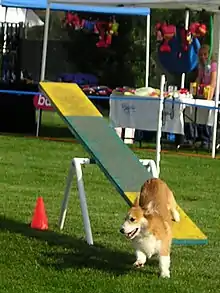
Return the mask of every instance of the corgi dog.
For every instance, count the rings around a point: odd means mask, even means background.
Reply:
[[[180,218],[179,212],[177,210],[177,205],[174,196],[172,192],[165,182],[158,178],[153,178],[145,182],[141,188],[140,194],[137,197],[133,205],[129,210],[127,214],[124,222],[121,227],[120,232],[130,239],[135,250],[136,255],[136,259],[134,266],[138,268],[143,267],[147,259],[150,259],[154,255],[160,256],[159,257],[160,276],[164,278],[170,278],[170,255],[172,239],[172,220],[179,222]]]

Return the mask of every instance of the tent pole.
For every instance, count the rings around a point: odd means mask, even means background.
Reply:
[[[42,81],[45,79],[46,63],[47,50],[48,38],[49,27],[50,15],[50,3],[48,3],[46,11],[45,20],[44,32],[43,45],[42,57],[41,68],[40,81]],[[37,126],[36,135],[38,138],[39,134],[40,126],[41,125],[42,111],[40,108],[38,111]]]
[[[187,9],[185,12],[185,30],[187,31],[189,28],[189,21],[190,11]],[[181,88],[184,88],[185,86],[185,73],[182,73],[181,80]]]
[[[40,79],[42,82],[45,78],[46,60],[47,53],[48,35],[49,30],[50,12],[50,4],[48,3],[46,11],[45,20],[44,32],[43,45],[42,59],[41,68],[41,72]]]
[[[145,87],[148,87],[149,85],[149,67],[150,59],[149,61],[150,57],[150,12],[147,16],[146,25],[146,61],[145,78]]]
[[[218,106],[219,102],[220,86],[220,30],[218,30],[218,54],[217,79],[215,95],[215,104],[214,121],[213,125],[212,142],[212,158],[215,158],[216,146],[217,127],[218,117]],[[220,13],[216,13],[216,17],[220,17]]]

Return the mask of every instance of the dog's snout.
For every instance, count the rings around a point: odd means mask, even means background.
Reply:
[[[120,231],[120,233],[124,234],[124,228],[121,228]]]

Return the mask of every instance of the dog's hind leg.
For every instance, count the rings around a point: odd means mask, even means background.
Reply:
[[[163,278],[170,278],[170,254],[172,239],[172,233],[167,223],[167,234],[165,238],[161,243],[159,258],[160,276]]]
[[[160,255],[159,262],[160,269],[161,273],[160,276],[163,278],[170,278],[170,255]]]

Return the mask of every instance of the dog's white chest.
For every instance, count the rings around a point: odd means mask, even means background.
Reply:
[[[145,254],[150,258],[151,256],[159,253],[161,244],[161,241],[156,239],[157,238],[153,235],[148,235],[144,237],[138,237],[133,240],[133,245],[136,250],[140,250],[141,251]]]

